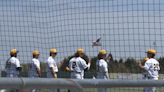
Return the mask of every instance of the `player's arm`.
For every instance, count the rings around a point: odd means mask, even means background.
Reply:
[[[91,59],[89,57],[88,62],[88,64],[86,64],[86,61],[83,61],[82,63],[83,67],[85,70],[89,70],[90,68],[91,63]]]
[[[40,62],[38,60],[36,64],[35,62],[36,70],[39,78],[40,76],[41,78],[40,66]]]
[[[104,74],[105,75],[107,79],[109,79],[108,68],[108,66],[106,62],[104,64],[103,62]]]
[[[59,62],[62,63],[58,66],[56,67],[61,68],[62,64],[63,66],[63,61]]]
[[[145,69],[144,68],[142,65],[140,59],[138,62],[139,67],[144,71],[148,71]]]
[[[51,62],[48,63],[48,64],[50,68],[51,72],[51,74],[55,77],[53,78],[57,78],[57,76],[53,68],[54,66],[55,65]]]
[[[71,72],[72,70],[72,63],[70,59],[68,67],[69,68],[65,67],[68,69],[65,69]]]
[[[36,68],[38,76],[39,77],[41,77],[41,73],[39,68]]]
[[[109,64],[111,58],[110,54],[107,58],[107,64]]]
[[[16,59],[16,67],[18,68],[15,68],[19,71],[23,70],[22,69],[22,67],[20,67],[20,64],[18,59]]]
[[[54,67],[50,67],[50,69],[53,76],[54,74],[54,78],[57,78],[57,76],[53,68]]]
[[[71,71],[68,66],[67,68],[66,66],[66,70],[70,73],[71,73]]]
[[[88,61],[88,65],[87,66],[89,67],[87,67],[89,71],[91,63],[91,59],[89,57]]]

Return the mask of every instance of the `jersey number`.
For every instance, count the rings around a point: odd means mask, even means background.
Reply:
[[[154,71],[157,71],[158,69],[158,64],[154,64]]]
[[[76,64],[76,62],[73,62],[72,64],[72,68],[75,68]]]
[[[29,68],[31,71],[32,67],[32,64],[29,64]]]
[[[6,62],[6,68],[10,68],[11,66],[11,62]]]

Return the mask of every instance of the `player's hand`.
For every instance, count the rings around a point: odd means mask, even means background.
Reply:
[[[88,59],[88,63],[91,63],[91,59],[89,57]]]
[[[111,56],[109,56],[108,55],[107,60],[110,60],[111,58]]]
[[[139,59],[138,63],[139,67],[141,65],[141,61]]]
[[[70,70],[67,66],[66,69],[67,71],[71,71]]]
[[[38,77],[41,78],[41,75],[39,73]]]
[[[54,78],[57,78],[57,76],[58,75],[54,74]]]
[[[63,66],[63,61],[59,62],[62,63],[57,67],[60,68],[61,68],[62,64]]]
[[[59,65],[63,65],[64,62],[63,61],[59,62],[62,64]]]

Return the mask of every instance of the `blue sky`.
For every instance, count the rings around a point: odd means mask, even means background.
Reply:
[[[45,62],[49,54],[49,50],[52,48],[56,48],[59,53],[56,58],[55,58],[57,62],[61,61],[63,58],[71,55],[75,53],[78,48],[83,48],[86,54],[90,57],[96,56],[99,50],[104,49],[109,53],[112,53],[115,59],[116,59],[132,57],[136,59],[144,58],[147,56],[144,52],[151,48],[156,49],[157,53],[157,58],[163,56],[164,48],[163,50],[164,42],[163,44],[164,34],[164,0],[22,0],[0,0],[0,60],[1,68],[3,68],[3,65],[9,56],[10,50],[14,48],[18,49],[21,52],[17,55],[21,63],[27,63],[32,57],[32,51],[37,50],[40,52],[40,61]],[[96,40],[98,38],[102,38],[100,42],[103,43],[101,47],[92,47],[92,40]],[[153,42],[157,42],[154,47]]]

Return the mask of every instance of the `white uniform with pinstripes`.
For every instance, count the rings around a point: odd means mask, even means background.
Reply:
[[[47,60],[46,63],[46,68],[47,74],[47,78],[54,78],[54,75],[52,73],[50,68],[54,68],[53,69],[55,73],[58,72],[58,68],[56,63],[54,59],[50,56]],[[55,92],[55,89],[50,89],[50,92]]]
[[[156,59],[152,58],[150,58],[150,59],[146,61],[144,66],[143,66],[146,71],[147,69],[148,75],[149,78],[147,79],[154,80],[158,80],[159,75],[158,74],[159,69],[160,71],[159,63]],[[155,92],[155,87],[146,87],[144,90],[144,92]]]
[[[20,63],[18,59],[15,57],[11,57],[6,61],[6,65],[5,69],[6,67],[7,77],[18,77],[19,71],[18,72],[17,68],[20,67]]]
[[[96,65],[97,75],[97,79],[109,79],[108,68],[107,62],[103,59],[99,59],[101,60],[97,60]],[[106,92],[106,88],[98,88],[98,92]]]
[[[80,57],[73,57],[69,62],[69,68],[71,71],[71,76],[69,77],[79,79],[83,79],[84,73],[84,69],[88,68],[89,70],[90,65],[89,64],[87,65],[85,60]]]
[[[29,62],[28,67],[28,77],[31,78],[38,78],[37,70],[35,69],[39,68],[40,70],[40,61],[38,59],[34,58]],[[31,89],[27,92],[36,92],[38,90],[34,89]]]

